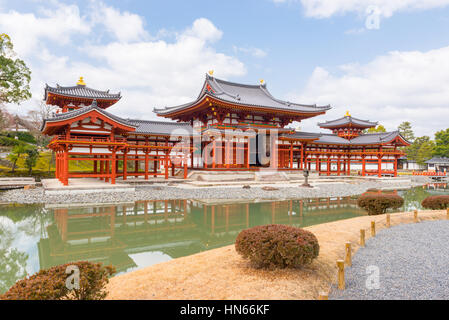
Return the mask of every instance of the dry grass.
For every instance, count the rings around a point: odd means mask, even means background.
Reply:
[[[349,241],[353,243],[354,250],[358,249],[360,229],[366,229],[366,236],[370,235],[370,221],[376,221],[376,231],[385,228],[385,215],[379,216],[366,216],[317,225],[305,228],[316,235],[320,244],[320,256],[310,265],[301,269],[267,270],[256,270],[250,267],[236,252],[233,245],[204,252],[176,259],[112,278],[107,288],[109,292],[107,299],[316,299],[320,291],[328,291],[331,283],[335,283],[336,277],[336,260],[344,257],[345,242]],[[391,225],[413,222],[413,212],[391,214]],[[419,220],[433,220],[446,218],[446,211],[419,211]]]

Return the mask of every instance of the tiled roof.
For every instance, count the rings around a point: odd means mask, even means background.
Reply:
[[[105,91],[102,91],[90,88],[84,85],[79,85],[67,87],[63,87],[58,85],[55,87],[51,87],[46,83],[44,100],[46,100],[49,93],[70,97],[74,97],[90,99],[105,100],[118,100],[122,97],[120,92],[115,94],[109,92],[109,90]]]
[[[354,145],[375,145],[391,141],[400,135],[399,131],[392,131],[394,132],[374,133],[362,134],[355,138],[351,139],[345,139],[337,135],[331,134],[322,134],[319,139],[313,142],[317,144],[332,144],[349,145],[347,146]],[[402,136],[401,137],[405,142],[406,140]]]
[[[67,112],[54,114],[54,116],[46,119],[44,119],[41,130],[43,130],[47,122],[57,122],[69,119],[74,118],[87,113],[94,110],[119,123],[123,124],[127,126],[135,127],[135,125],[129,121],[114,115],[97,106],[96,100],[94,100],[92,104],[89,106]]]
[[[323,134],[319,133],[313,133],[298,131],[293,132],[295,133],[284,133],[280,135],[282,137],[294,139],[317,139]]]
[[[173,135],[172,134],[179,136],[197,134],[193,130],[192,126],[188,123],[182,123],[163,121],[139,120],[128,119],[127,121],[137,128],[133,133],[148,134]]]
[[[155,112],[161,115],[167,114],[193,106],[195,104],[203,98],[206,94],[218,100],[238,105],[250,106],[267,108],[276,110],[295,111],[312,114],[326,111],[330,109],[330,106],[322,106],[299,104],[277,99],[272,96],[267,89],[266,84],[256,85],[249,85],[236,83],[218,79],[206,74],[206,79],[201,92],[197,99],[193,102],[173,107],[168,107],[161,109],[154,109]]]
[[[433,158],[426,161],[425,162],[425,163],[430,164],[440,164],[449,165],[449,158],[445,157],[433,157]]]
[[[365,128],[375,127],[378,123],[376,122],[371,122],[367,120],[363,120],[355,118],[351,116],[345,116],[343,117],[335,120],[327,121],[323,123],[318,123],[318,127],[319,126],[323,128],[336,128],[349,126],[351,124],[358,127]]]

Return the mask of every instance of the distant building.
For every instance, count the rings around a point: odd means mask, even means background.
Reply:
[[[426,170],[427,166],[428,165],[422,165],[418,164],[415,160],[406,159],[408,158],[405,156],[398,159],[398,168],[404,170]]]
[[[426,161],[428,171],[445,172],[449,169],[449,158],[445,157],[434,157],[431,159]]]

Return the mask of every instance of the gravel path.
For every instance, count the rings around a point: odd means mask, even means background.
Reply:
[[[409,299],[422,300],[449,299],[449,220],[429,221],[412,224],[402,225],[382,230],[373,238],[368,239],[365,248],[359,248],[353,259],[353,266],[345,268],[346,288],[343,292],[334,287],[328,299],[358,299],[383,300],[398,299],[405,300]],[[375,282],[369,281],[368,277],[375,274],[371,269],[367,276],[367,266],[375,266],[379,268],[379,288],[375,289]],[[366,282],[373,289],[367,289]]]
[[[379,189],[386,188],[409,188],[413,186],[423,184],[418,182],[410,183],[370,181],[364,182],[357,182],[351,181],[347,183],[322,183],[313,188],[306,188],[293,185],[286,187],[282,187],[277,190],[271,191],[264,190],[260,187],[252,187],[248,190],[241,187],[231,188],[216,188],[203,187],[192,189],[188,189],[167,185],[136,187],[136,192],[108,193],[94,193],[50,196],[44,194],[43,188],[39,188],[27,190],[20,189],[7,191],[0,194],[0,202],[31,203],[106,203],[133,202],[139,200],[163,200],[186,199],[217,199],[250,200],[263,199],[269,200],[296,199],[318,197],[338,197],[356,195],[360,194],[371,188],[375,188]]]

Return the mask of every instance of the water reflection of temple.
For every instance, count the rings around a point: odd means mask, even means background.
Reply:
[[[330,198],[243,203],[212,203],[207,201],[185,200],[143,201],[115,206],[103,206],[53,209],[54,223],[47,227],[48,237],[39,241],[38,245],[41,269],[55,265],[80,260],[91,260],[115,265],[118,271],[125,271],[138,266],[131,256],[140,253],[151,253],[158,252],[174,258],[188,255],[212,248],[232,244],[240,231],[251,226],[267,224],[286,224],[303,227],[310,225],[348,218],[363,214],[356,204],[356,198],[352,197]]]

